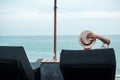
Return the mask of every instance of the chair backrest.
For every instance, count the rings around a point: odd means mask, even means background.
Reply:
[[[1,79],[6,80],[33,80],[34,78],[34,73],[32,69],[28,59],[25,52],[23,47],[13,46],[0,46],[0,80],[3,80]]]
[[[109,48],[107,49],[100,49],[84,50],[62,50],[60,56],[60,68],[63,75],[64,80],[115,80],[116,63],[116,61],[114,52],[113,48]]]

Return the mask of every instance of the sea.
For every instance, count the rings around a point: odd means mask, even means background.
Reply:
[[[52,35],[41,35],[39,36],[0,36],[0,46],[23,46],[28,58],[30,62],[34,62],[38,60],[39,59],[50,59],[50,58],[52,59],[54,55],[54,36]],[[57,47],[56,51],[57,50],[56,54],[58,59],[60,58],[60,53],[62,49],[75,50],[80,50],[84,49],[80,46],[78,39],[79,39],[79,35],[58,35],[57,38]],[[120,35],[102,35],[105,37],[109,38],[111,41],[109,48],[113,48],[115,53],[117,65],[116,69],[116,73],[120,74]],[[104,43],[99,40],[96,40],[96,42],[92,49],[97,49],[101,48],[101,47],[103,44]]]

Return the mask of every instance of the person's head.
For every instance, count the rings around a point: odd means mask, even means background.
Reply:
[[[82,47],[86,50],[90,50],[92,48],[96,41],[96,39],[94,35],[91,31],[87,30],[86,30],[82,32],[79,37],[79,42]]]

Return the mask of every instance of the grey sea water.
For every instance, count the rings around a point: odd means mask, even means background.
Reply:
[[[23,46],[25,50],[27,55],[30,62],[33,62],[37,60],[38,59],[54,58],[53,57],[54,53],[54,49],[52,48],[54,48],[53,44],[54,44],[53,36],[49,36],[50,35],[46,36],[0,36],[0,46]],[[80,36],[73,35],[75,36],[71,35],[65,35],[67,36],[63,35],[65,36],[57,36],[57,58],[61,57],[59,56],[62,49],[69,49],[76,50],[80,50],[83,48],[79,45],[78,38]],[[117,72],[115,73],[120,73],[120,35],[103,35],[106,37],[110,39],[111,41],[110,48],[114,48],[115,53],[116,57],[117,65]],[[94,45],[93,49],[97,48],[101,48],[101,47],[103,43],[101,41],[97,40],[95,45]]]

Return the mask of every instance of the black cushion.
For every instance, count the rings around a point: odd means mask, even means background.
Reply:
[[[63,50],[61,51],[60,60],[60,68],[64,78],[64,80],[114,80],[115,78],[116,62],[115,56],[113,48],[110,48],[106,49],[100,49],[84,50]]]
[[[8,80],[6,79],[14,80],[18,80],[18,79],[23,80],[34,80],[35,72],[34,74],[34,69],[32,69],[31,65],[28,59],[23,47],[21,46],[22,47],[18,46],[0,46],[0,72],[0,76],[2,75],[2,76],[6,76],[2,79],[1,76],[0,78],[0,80]],[[9,79],[9,76],[13,76],[15,77],[10,77]],[[16,77],[17,79],[15,79]]]
[[[0,80],[6,80],[10,79],[15,80],[21,77],[17,75],[20,73],[18,72],[18,68],[17,68],[19,63],[17,62],[19,61],[13,60],[0,60]],[[9,67],[8,68],[8,66],[9,66]]]

